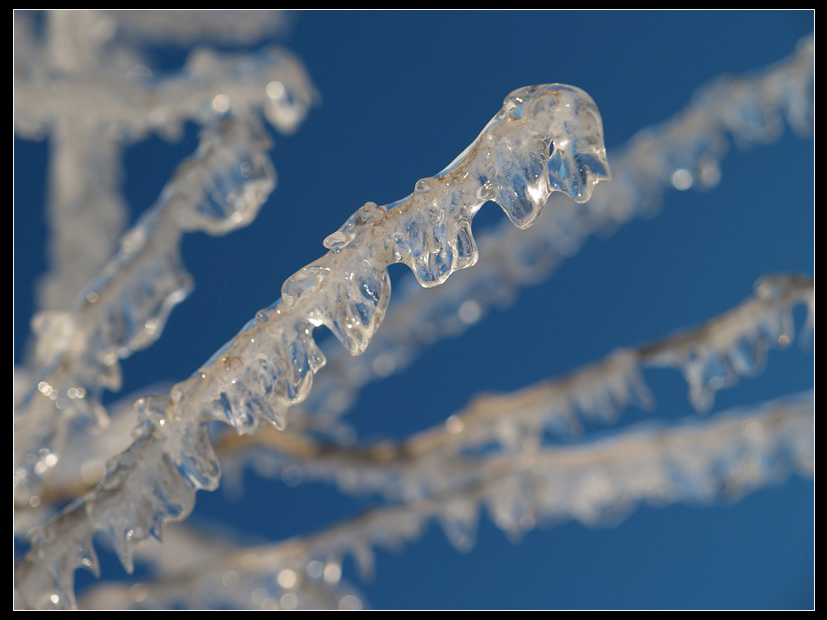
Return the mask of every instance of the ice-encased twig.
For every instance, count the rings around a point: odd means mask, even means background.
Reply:
[[[756,285],[755,297],[700,329],[698,337],[692,332],[676,336],[665,343],[652,345],[641,350],[641,356],[647,365],[677,367],[681,369],[689,385],[689,397],[696,409],[703,412],[710,408],[716,391],[730,385],[740,376],[754,375],[763,370],[767,349],[787,346],[794,338],[793,305],[806,304],[807,316],[804,327],[805,341],[813,334],[815,316],[814,283],[810,277],[777,275],[760,279]]]
[[[289,466],[292,476],[304,479],[333,479],[347,492],[377,492],[392,500],[417,498],[428,494],[447,493],[455,482],[449,475],[452,460],[484,449],[489,454],[537,450],[552,435],[568,436],[578,431],[582,418],[610,423],[629,405],[651,408],[653,400],[640,372],[645,368],[667,366],[684,371],[693,403],[700,411],[710,404],[714,392],[733,383],[738,377],[758,372],[769,349],[787,346],[794,336],[792,313],[797,305],[807,305],[808,313],[802,333],[812,330],[814,318],[814,282],[808,277],[788,275],[763,277],[756,285],[756,294],[733,309],[696,327],[651,343],[615,351],[602,360],[559,378],[549,379],[507,394],[485,394],[474,397],[467,407],[450,415],[445,423],[416,434],[400,442],[384,440],[356,447],[324,443],[298,433],[265,428],[255,436],[223,435],[214,446],[226,469],[251,464],[262,472],[280,472]],[[695,370],[705,360],[725,375],[705,375]],[[706,394],[702,403],[693,395]],[[78,487],[65,479],[63,485]]]
[[[188,380],[174,386],[169,397],[146,399],[141,403],[144,418],[131,449],[110,462],[108,475],[98,487],[32,534],[32,547],[16,568],[17,603],[30,607],[62,607],[74,605],[73,570],[79,566],[96,564],[91,543],[95,531],[104,531],[126,567],[132,567],[132,545],[152,534],[160,536],[164,521],[181,520],[190,512],[197,489],[215,489],[220,469],[208,437],[207,424],[213,420],[225,421],[241,433],[254,433],[266,419],[281,425],[290,406],[306,398],[313,375],[325,362],[311,334],[315,326],[326,325],[354,355],[363,351],[381,322],[390,295],[389,264],[405,262],[425,287],[440,284],[454,271],[473,265],[478,255],[469,224],[480,207],[490,199],[498,203],[514,223],[523,228],[534,222],[552,191],[564,191],[579,202],[587,201],[595,184],[608,177],[599,112],[590,97],[577,88],[562,85],[529,86],[512,92],[478,138],[447,168],[434,177],[418,181],[413,194],[385,208],[368,202],[324,242],[330,252],[284,282],[281,300],[261,312]]]
[[[257,608],[268,606],[288,592],[294,593],[294,607],[318,605],[318,599],[303,600],[306,585],[337,585],[345,555],[351,555],[364,573],[373,570],[373,547],[399,548],[403,543],[419,537],[430,519],[439,519],[449,541],[462,551],[472,546],[482,505],[486,507],[496,525],[515,537],[541,523],[576,520],[591,526],[615,523],[640,503],[662,506],[673,503],[704,504],[722,500],[731,501],[763,487],[781,482],[793,474],[811,478],[814,464],[813,417],[813,392],[807,392],[748,408],[740,408],[708,418],[696,418],[668,426],[647,424],[629,428],[612,436],[577,444],[495,456],[458,458],[441,469],[461,482],[449,489],[374,510],[311,535],[273,544],[218,550],[196,568],[162,574],[157,581],[142,582],[137,588],[100,586],[93,589],[87,600],[111,607],[154,606],[181,600],[182,594],[198,608],[221,604]],[[207,539],[195,558],[211,552],[213,539]]]
[[[14,84],[15,132],[26,138],[40,139],[50,133],[50,270],[43,278],[38,295],[40,309],[64,310],[111,256],[127,216],[117,190],[121,174],[121,147],[154,131],[176,138],[187,120],[207,125],[229,110],[239,116],[263,110],[270,123],[285,133],[294,131],[318,97],[300,62],[288,52],[272,47],[245,54],[218,54],[203,50],[192,54],[180,72],[156,77],[133,37],[119,38],[119,29],[130,16],[92,11],[54,11],[47,14],[47,36],[39,45],[25,13],[15,13],[16,50]],[[236,22],[257,21],[243,30],[260,32],[271,20],[231,13],[222,17],[231,26]],[[167,29],[176,30],[178,25],[190,33],[197,19],[164,13]],[[249,35],[228,31],[215,37],[242,40]],[[223,15],[207,13],[202,20],[218,24]]]
[[[653,402],[641,372],[646,367],[671,367],[683,371],[690,388],[690,400],[700,412],[710,408],[715,391],[733,384],[738,377],[752,375],[761,369],[768,350],[788,345],[794,337],[793,310],[800,304],[809,309],[803,332],[811,330],[814,319],[814,282],[806,276],[776,275],[759,279],[755,295],[731,310],[698,327],[637,347],[617,350],[599,362],[576,370],[564,377],[546,380],[510,393],[476,395],[465,408],[450,415],[444,423],[398,442],[383,440],[361,446],[346,446],[316,441],[306,436],[266,429],[254,437],[225,436],[215,444],[225,466],[236,458],[270,472],[290,469],[293,478],[334,480],[345,492],[376,492],[394,502],[447,493],[464,483],[464,475],[454,476],[455,465],[469,456],[483,451],[488,455],[536,452],[550,436],[569,435],[578,429],[582,419],[613,422],[628,405],[650,408]],[[265,454],[250,449],[257,446],[270,449]]]
[[[454,271],[472,265],[478,257],[469,224],[480,206],[493,197],[513,220],[527,226],[537,216],[549,193],[560,188],[584,202],[597,182],[607,175],[600,122],[595,106],[582,91],[571,87],[553,85],[523,88],[507,97],[503,108],[469,148],[451,166],[437,176],[417,182],[415,193],[385,208],[368,202],[324,242],[330,251],[320,259],[298,271],[283,284],[281,300],[257,314],[237,336],[214,355],[193,377],[172,389],[170,408],[176,410],[196,401],[206,417],[230,423],[239,433],[255,432],[264,419],[281,425],[289,406],[302,401],[309,391],[313,375],[325,362],[311,335],[313,328],[325,324],[353,355],[363,352],[382,320],[390,294],[387,265],[402,262],[409,266],[423,286],[440,285]]]
[[[155,204],[121,240],[120,249],[92,282],[82,291],[71,308],[63,312],[43,312],[34,318],[33,325],[37,338],[35,361],[38,369],[24,399],[15,410],[15,496],[26,499],[36,491],[41,479],[58,463],[70,424],[93,428],[106,423],[106,414],[99,400],[102,389],[118,390],[121,383],[119,361],[158,339],[171,309],[189,294],[193,283],[180,258],[180,239],[185,232],[197,230],[219,235],[250,223],[275,186],[275,173],[267,151],[272,144],[258,120],[254,116],[223,120],[203,131],[197,153],[180,165]]]
[[[559,263],[576,252],[589,235],[656,211],[666,189],[712,188],[720,179],[719,161],[725,156],[732,139],[740,146],[769,143],[778,138],[785,122],[801,134],[811,129],[814,106],[813,88],[814,40],[810,37],[801,41],[793,55],[755,74],[738,77],[723,76],[701,90],[686,108],[667,122],[640,130],[626,145],[609,154],[612,182],[599,184],[585,206],[574,205],[564,196],[554,193],[538,222],[525,232],[504,224],[477,235],[481,259],[474,269],[458,273],[444,286],[422,295],[411,279],[401,282],[382,327],[366,354],[354,359],[335,347],[323,348],[329,363],[316,379],[314,391],[293,417],[308,413],[307,425],[324,431],[354,402],[360,389],[369,382],[386,377],[407,367],[423,348],[444,337],[458,335],[476,323],[493,306],[510,303],[520,288],[546,279]]]
[[[156,78],[129,42],[113,41],[117,18],[93,11],[58,11],[48,14],[46,37],[40,46],[27,14],[16,12],[15,130],[26,138],[52,131],[50,218],[54,234],[51,251],[54,268],[46,277],[47,311],[35,317],[34,328],[39,337],[37,356],[28,370],[32,386],[22,398],[15,394],[16,449],[15,478],[18,498],[35,493],[39,478],[56,464],[69,423],[94,424],[106,417],[97,400],[102,388],[114,389],[121,383],[116,361],[157,338],[169,311],[191,288],[189,275],[181,268],[177,245],[183,230],[206,230],[216,234],[247,223],[270,190],[275,178],[265,152],[269,145],[255,118],[262,109],[270,122],[284,132],[294,131],[317,96],[300,62],[287,52],[270,47],[249,55],[193,53],[181,73]],[[112,258],[113,245],[122,225],[123,208],[115,190],[120,174],[120,145],[157,130],[174,136],[188,119],[214,127],[227,112],[241,119],[206,132],[199,165],[191,162],[162,199],[121,241],[121,250]],[[188,223],[183,213],[202,199],[201,216],[193,214]],[[237,210],[221,222],[221,200]],[[218,139],[235,140],[222,155]],[[212,173],[197,170],[198,165],[217,167]],[[225,19],[245,21],[232,13]],[[237,31],[231,38],[246,37]]]
[[[68,79],[61,75],[38,76],[30,81],[20,80],[15,86],[15,130],[24,136],[39,135],[54,122],[104,125],[125,140],[136,140],[153,131],[172,137],[179,135],[186,120],[208,125],[220,113],[230,110],[237,116],[262,109],[269,122],[283,132],[292,132],[301,122],[318,96],[300,61],[288,51],[274,47],[267,47],[250,54],[220,54],[204,49],[194,51],[180,72],[170,76],[156,76],[146,67],[129,73],[121,67],[107,67],[99,73]],[[99,95],[102,90],[111,95],[102,100]]]

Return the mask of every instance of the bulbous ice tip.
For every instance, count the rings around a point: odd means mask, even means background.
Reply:
[[[602,121],[597,107],[589,95],[577,87],[561,84],[547,84],[520,88],[507,96],[501,111],[502,116],[537,124],[542,135],[553,136],[549,149],[547,165],[550,189],[567,193],[572,199],[579,203],[588,202],[595,184],[611,178],[603,137]]]
[[[611,176],[603,136],[602,120],[596,104],[587,93],[573,86],[554,84],[547,87],[555,93],[557,99],[556,106],[560,112],[565,111],[561,135],[552,145],[548,164],[550,184],[553,188],[566,193],[576,202],[583,203],[590,199],[594,186],[601,181],[610,180]]]

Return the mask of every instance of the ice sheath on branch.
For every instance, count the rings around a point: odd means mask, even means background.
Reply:
[[[616,350],[598,362],[578,369],[565,376],[548,379],[510,393],[476,395],[466,407],[450,415],[444,423],[396,442],[385,440],[354,446],[320,442],[302,434],[262,432],[255,437],[225,437],[216,444],[220,454],[255,463],[257,455],[267,470],[283,471],[287,466],[295,478],[335,480],[346,493],[376,493],[391,501],[407,501],[439,495],[445,497],[464,484],[485,456],[532,454],[555,443],[556,438],[575,435],[584,421],[614,422],[622,411],[633,404],[650,410],[653,400],[642,373],[645,368],[671,367],[682,371],[689,386],[689,397],[698,412],[707,411],[716,391],[732,386],[739,378],[754,375],[763,370],[768,351],[788,346],[795,338],[793,312],[800,304],[807,307],[807,318],[801,330],[802,341],[808,339],[814,325],[814,282],[809,277],[783,274],[765,276],[755,285],[755,294],[738,306],[696,328],[685,330],[648,344]],[[267,455],[248,450],[257,445],[271,449]]]
[[[812,105],[808,103],[813,79],[813,40],[802,40],[793,55],[755,74],[722,78],[702,89],[689,105],[666,122],[640,130],[625,146],[608,154],[614,182],[597,186],[588,204],[577,206],[560,193],[552,194],[541,219],[528,230],[517,230],[507,223],[477,235],[482,260],[472,269],[456,273],[446,284],[423,295],[418,285],[397,287],[381,329],[366,353],[353,359],[344,348],[322,346],[327,362],[323,372],[314,378],[314,389],[300,407],[291,409],[291,432],[309,427],[329,433],[365,383],[402,369],[426,346],[438,338],[454,335],[477,321],[492,306],[513,296],[517,289],[545,278],[558,262],[574,252],[586,236],[607,225],[619,225],[630,218],[656,209],[664,192],[678,181],[687,183],[687,173],[694,184],[706,189],[720,177],[719,162],[727,154],[730,138],[741,144],[773,142],[784,122],[801,133],[811,126]],[[284,445],[291,435],[267,428],[255,438],[268,445]],[[59,492],[55,480],[48,480],[50,496],[76,498],[80,493]],[[240,449],[250,443],[227,436],[220,444]],[[703,395],[704,383],[699,383],[698,397]],[[413,285],[413,277],[403,284]]]
[[[171,607],[184,601],[194,608],[248,607],[252,600],[263,609],[281,602],[307,610],[331,604],[334,609],[359,600],[341,590],[341,568],[347,555],[353,556],[363,574],[372,572],[374,548],[399,549],[403,543],[421,536],[429,520],[438,519],[453,545],[464,551],[472,544],[483,504],[500,527],[517,537],[541,520],[554,522],[572,519],[591,525],[613,523],[638,504],[666,505],[674,502],[696,504],[735,499],[755,489],[783,480],[793,473],[811,477],[813,469],[813,395],[811,391],[719,414],[709,419],[694,418],[678,424],[635,426],[614,436],[563,446],[546,446],[536,449],[487,457],[471,456],[442,466],[451,466],[456,485],[376,509],[310,535],[252,547],[237,547],[216,536],[197,535],[186,528],[172,529],[170,554],[165,548],[147,557],[160,572],[155,581],[143,582],[137,590],[121,584],[100,584],[84,595],[84,608]],[[514,412],[500,409],[503,416]]]
[[[252,44],[285,16],[274,12],[145,12],[56,10],[42,16],[43,28],[35,26],[40,19],[27,11],[15,11],[14,126],[18,135],[38,139],[50,135],[49,253],[51,265],[38,289],[39,307],[50,310],[64,310],[110,258],[127,217],[119,191],[122,148],[155,132],[169,138],[180,136],[187,121],[207,126],[228,109],[239,117],[261,110],[272,125],[284,133],[295,132],[317,95],[300,61],[288,51],[271,46],[252,52],[215,52],[203,48],[192,53],[179,71],[157,73],[146,47],[147,39],[175,42],[219,42]]]
[[[93,430],[106,424],[108,418],[99,400],[102,389],[118,390],[122,382],[119,361],[157,340],[173,307],[182,301],[192,290],[192,278],[183,266],[180,254],[181,237],[187,232],[202,231],[218,236],[250,223],[275,186],[275,173],[267,151],[272,144],[255,116],[247,118],[228,118],[204,129],[197,153],[183,162],[155,204],[121,240],[119,250],[90,284],[78,295],[74,305],[65,311],[43,311],[34,318],[37,370],[31,386],[15,410],[15,493],[22,501],[36,493],[43,478],[58,462],[71,425]]]
[[[17,603],[31,608],[74,606],[73,570],[79,566],[98,568],[91,539],[97,530],[105,533],[127,569],[132,569],[132,545],[151,535],[160,538],[165,521],[184,519],[191,511],[197,489],[215,489],[220,468],[208,438],[207,424],[216,420],[228,423],[240,433],[255,433],[266,420],[283,426],[288,409],[308,396],[314,373],[325,363],[311,330],[325,324],[353,355],[363,352],[383,318],[391,292],[387,266],[399,262],[407,264],[423,286],[438,286],[454,271],[474,265],[478,254],[469,224],[481,206],[489,200],[498,203],[517,226],[526,228],[534,222],[552,191],[563,191],[579,203],[587,201],[596,183],[609,177],[599,113],[591,99],[578,88],[562,85],[529,86],[512,92],[476,140],[440,174],[417,182],[413,194],[386,207],[368,203],[324,241],[329,253],[286,280],[280,300],[260,313],[188,380],[174,386],[169,396],[141,401],[142,421],[131,448],[111,461],[102,484],[32,534],[32,547],[16,569]]]
[[[121,383],[120,361],[158,339],[171,309],[190,293],[192,283],[179,255],[182,236],[195,231],[219,235],[249,224],[275,185],[275,172],[267,152],[271,143],[258,117],[263,116],[282,133],[294,132],[318,96],[301,63],[289,52],[273,47],[239,53],[202,50],[192,53],[179,71],[155,74],[138,33],[150,28],[154,38],[251,43],[284,17],[270,13],[207,12],[199,15],[164,13],[164,26],[155,26],[158,14],[56,10],[44,16],[44,33],[39,33],[32,14],[15,12],[15,132],[27,137],[51,136],[51,249],[53,265],[41,290],[45,309],[33,317],[34,354],[16,376],[14,412],[15,433],[14,498],[24,504],[39,501],[39,486],[62,458],[62,449],[71,430],[96,431],[108,420],[99,398],[104,390],[119,390]],[[120,199],[116,197],[122,147],[155,131],[169,138],[180,135],[187,121],[203,125],[198,151],[177,169],[152,208],[118,240],[120,230],[109,221],[125,219]]]
[[[447,285],[423,295],[409,278],[398,286],[382,327],[368,352],[355,359],[333,346],[327,354],[327,368],[317,377],[315,390],[300,407],[309,413],[308,423],[328,426],[355,401],[361,388],[369,382],[386,377],[407,367],[421,350],[440,339],[457,335],[482,318],[491,307],[509,302],[520,289],[546,279],[559,263],[576,252],[591,234],[623,225],[633,218],[652,214],[659,208],[666,190],[711,189],[721,180],[721,164],[733,142],[741,146],[771,143],[777,139],[785,124],[802,135],[812,128],[814,40],[810,36],[800,41],[794,54],[757,73],[740,76],[723,76],[704,86],[687,106],[664,123],[643,128],[623,146],[608,153],[613,182],[598,185],[588,203],[574,206],[563,194],[553,194],[541,219],[527,231],[516,230],[506,222],[477,235],[481,258],[475,269],[458,273]]]

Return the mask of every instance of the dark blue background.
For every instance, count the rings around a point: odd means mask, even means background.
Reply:
[[[384,205],[410,193],[417,179],[437,173],[472,141],[511,90],[533,83],[568,82],[589,91],[602,112],[608,149],[620,146],[640,128],[663,121],[684,107],[696,88],[719,75],[758,69],[793,52],[796,42],[814,28],[812,12],[454,12],[313,12],[298,14],[293,29],[282,41],[304,61],[323,99],[294,137],[278,137],[273,156],[280,180],[273,196],[251,227],[218,239],[198,234],[184,240],[184,260],[196,281],[196,292],[172,314],[161,342],[123,363],[127,392],[156,381],[186,378],[260,309],[276,300],[283,279],[324,252],[321,241],[367,200]],[[671,192],[657,218],[632,222],[610,237],[594,237],[545,284],[525,290],[511,309],[491,313],[464,338],[440,341],[406,372],[366,388],[350,418],[362,437],[401,436],[439,422],[481,390],[511,390],[603,357],[615,347],[647,341],[722,312],[750,294],[753,281],[768,271],[813,272],[813,141],[787,134],[779,142],[742,151],[734,147],[722,164],[722,184],[710,192]],[[805,608],[813,606],[813,484],[796,478],[779,489],[763,490],[731,506],[642,508],[614,529],[593,529],[574,524],[534,530],[514,545],[484,517],[476,546],[468,555],[454,551],[436,525],[399,554],[379,552],[375,579],[360,585],[370,606],[394,608]],[[195,519],[228,521],[252,540],[275,540],[331,524],[365,506],[319,484],[293,488],[249,475],[243,500],[232,503],[219,492],[199,495]],[[16,142],[14,231],[15,361],[19,360],[32,308],[31,283],[45,268],[43,206],[46,145]],[[175,164],[194,147],[194,130],[183,145],[169,145],[156,137],[126,150],[124,190],[135,217],[152,203]],[[813,354],[793,348],[772,354],[767,372],[718,395],[716,410],[813,387]],[[648,375],[659,406],[655,415],[693,415],[681,377],[670,370]],[[503,216],[489,204],[480,214],[480,225]]]

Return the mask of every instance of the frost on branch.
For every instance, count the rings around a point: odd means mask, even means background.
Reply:
[[[561,85],[525,87],[509,95],[502,108],[473,143],[441,174],[419,181],[415,193],[385,208],[364,208],[329,241],[330,252],[285,282],[282,299],[258,314],[243,330],[190,379],[173,387],[169,398],[145,399],[141,405],[143,418],[136,442],[124,454],[112,460],[103,483],[32,535],[32,547],[15,572],[19,604],[36,607],[74,606],[73,571],[78,566],[95,566],[91,541],[96,530],[104,532],[128,569],[133,545],[151,534],[160,538],[164,522],[183,519],[192,508],[195,490],[216,488],[220,469],[209,442],[206,425],[213,419],[229,423],[240,433],[254,433],[264,420],[283,425],[288,408],[306,397],[314,374],[325,361],[312,338],[312,327],[327,325],[353,353],[362,352],[381,322],[390,292],[387,266],[401,261],[409,266],[424,286],[439,285],[454,271],[474,264],[478,256],[469,225],[482,204],[493,198],[518,226],[530,226],[553,191],[565,191],[577,202],[587,201],[595,184],[608,176],[600,117],[592,100],[577,88]]]

